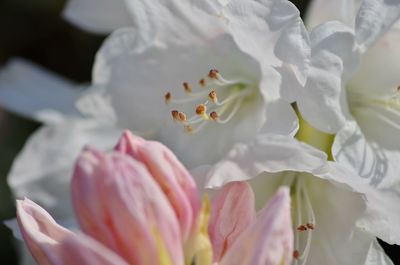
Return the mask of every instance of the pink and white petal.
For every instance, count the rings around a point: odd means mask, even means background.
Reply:
[[[355,32],[357,44],[359,45],[361,51],[365,51],[371,46],[384,34],[385,34],[400,17],[400,2],[396,1],[374,0],[364,0],[360,7],[356,17],[355,26]]]
[[[30,62],[23,59],[16,58],[11,60],[1,69],[0,76],[0,105],[6,109],[26,117],[34,119],[41,122],[52,122],[61,120],[63,116],[80,117],[81,115],[75,106],[75,101],[80,94],[82,89],[77,85],[54,73]]]
[[[55,257],[56,261],[59,257],[59,242],[74,234],[72,232],[58,225],[52,217],[42,208],[28,199],[27,199],[17,201],[17,218],[21,233],[31,253],[40,265],[63,264],[59,261],[56,263],[52,262]]]
[[[110,248],[124,258],[127,262],[137,264],[160,264],[162,258],[166,260],[167,264],[182,264],[183,260],[181,234],[176,216],[169,202],[146,168],[144,164],[134,160],[130,157],[120,153],[115,153],[109,156],[98,151],[88,149],[79,157],[72,182],[73,203],[83,231],[87,233]],[[135,248],[139,251],[131,251]]]
[[[117,29],[120,28],[134,25],[130,13],[128,12],[125,0],[115,0],[111,1],[105,0],[68,0],[62,14],[64,18],[73,24],[87,31],[102,34],[108,34]]]
[[[283,264],[288,265],[292,262],[293,244],[293,234],[291,216],[290,196],[288,188],[280,188],[261,212],[255,222],[242,233],[228,250],[226,254],[222,259],[220,265],[276,265]]]
[[[153,178],[161,188],[171,204],[175,211],[178,219],[181,225],[181,229],[184,239],[188,237],[195,224],[201,205],[200,200],[200,196],[193,178],[172,152],[165,146],[159,142],[151,141],[146,141],[139,137],[134,135],[128,131],[125,131],[115,150],[125,153],[144,164]]]
[[[213,249],[213,262],[218,262],[222,259],[226,252],[234,243],[243,231],[253,224],[256,214],[254,207],[254,194],[250,186],[245,182],[231,182],[222,188],[213,199],[208,229]]]
[[[128,263],[115,253],[100,243],[93,239],[83,234],[79,234],[77,235],[68,237],[63,240],[60,244],[59,250],[60,256],[58,261],[52,264],[73,265],[79,264],[82,265],[91,265],[95,264],[102,265],[128,265]],[[58,263],[59,260],[63,263]]]

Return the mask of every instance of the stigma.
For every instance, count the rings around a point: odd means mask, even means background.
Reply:
[[[172,120],[181,124],[186,132],[190,134],[196,133],[203,129],[206,125],[211,123],[218,124],[224,124],[230,122],[236,115],[242,106],[244,101],[248,99],[254,92],[254,90],[249,83],[242,80],[237,80],[227,79],[221,75],[220,71],[216,69],[211,69],[205,77],[200,79],[198,83],[197,93],[196,88],[186,81],[181,84],[185,93],[185,97],[181,98],[174,98],[171,92],[167,92],[164,96],[164,100],[166,104],[177,107],[171,111]],[[188,114],[181,110],[183,108],[190,111],[192,109],[193,113]]]

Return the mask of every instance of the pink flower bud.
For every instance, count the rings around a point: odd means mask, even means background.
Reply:
[[[154,179],[160,186],[164,193],[168,198],[174,209],[180,224],[181,230],[183,233],[183,238],[187,239],[194,226],[201,207],[200,198],[196,185],[192,177],[172,152],[166,147],[159,142],[147,141],[137,136],[132,135],[128,130],[123,135],[116,147],[115,150],[129,155],[135,159],[145,164],[148,170]]]

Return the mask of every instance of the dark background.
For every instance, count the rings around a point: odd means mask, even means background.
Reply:
[[[23,57],[77,82],[89,82],[91,77],[91,68],[96,51],[100,46],[105,36],[91,34],[78,29],[63,20],[60,14],[66,1],[62,0],[0,0],[0,67],[13,57]],[[40,124],[20,117],[7,112],[0,107],[0,221],[15,217],[15,206],[6,182],[7,173],[10,168],[13,159],[21,149],[27,138]],[[9,230],[1,222],[0,227],[0,264],[17,264],[17,256],[13,246],[13,238]],[[400,264],[400,248],[384,244],[385,249],[395,262],[395,264]],[[293,0],[304,17],[309,0]]]

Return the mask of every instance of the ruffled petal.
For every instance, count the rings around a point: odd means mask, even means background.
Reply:
[[[325,0],[315,0],[311,1],[307,11],[306,22],[307,27],[312,28],[324,22],[329,21],[336,20],[346,24],[346,25],[353,26],[355,21],[355,15],[362,1],[363,0],[339,0],[335,1]]]
[[[312,45],[312,50],[311,65],[309,69],[307,82],[304,88],[301,88],[297,102],[300,111],[304,119],[314,127],[322,131],[329,133],[335,133],[345,124],[348,114],[346,99],[346,91],[344,88],[344,82],[354,69],[358,61],[359,55],[352,50],[354,43],[354,35],[351,29],[344,25],[337,22],[329,22],[316,27],[311,33],[310,37]]]
[[[375,142],[371,142],[367,141],[365,135],[355,121],[351,121],[336,135],[332,149],[332,153],[336,161],[351,168],[353,168],[364,182],[369,184],[374,187],[380,188],[399,187],[398,173],[400,170],[400,166],[398,162],[400,159],[400,153],[394,149],[385,148]],[[382,126],[380,126],[380,134],[389,132],[386,130],[382,130]],[[397,142],[397,141],[391,143],[393,147]]]
[[[68,0],[63,11],[63,17],[73,24],[85,30],[96,33],[107,34],[119,28],[134,25],[130,13],[128,12],[126,4],[124,0],[115,0],[111,1],[105,0]]]
[[[271,66],[278,67],[284,64],[292,69],[292,71],[301,83],[304,84],[306,77],[306,73],[308,66],[308,61],[310,54],[310,49],[308,41],[308,35],[296,7],[288,1],[283,0],[273,1],[269,0],[257,1],[248,1],[245,3],[239,0],[231,0],[221,11],[222,17],[227,20],[228,29],[238,45],[242,50],[257,59],[261,65],[264,72],[271,72]],[[265,94],[276,95],[277,88],[273,88],[269,87]]]
[[[355,24],[355,32],[357,44],[360,46],[361,51],[365,51],[371,46],[385,33],[389,30],[392,26],[400,17],[400,3],[397,1],[371,0],[364,0],[357,14]]]
[[[81,116],[75,105],[75,101],[82,91],[77,85],[39,66],[22,59],[12,59],[6,66],[1,69],[0,76],[0,105],[5,108],[16,113],[42,122],[57,121],[61,119],[63,115],[75,117]]]
[[[288,170],[299,171],[313,172],[326,163],[326,154],[306,144],[300,142],[292,138],[278,135],[262,135],[249,144],[237,144],[229,153],[226,157],[210,169],[206,186],[210,188],[219,187],[229,182],[247,180],[256,176],[264,171],[269,172],[290,171]]]

